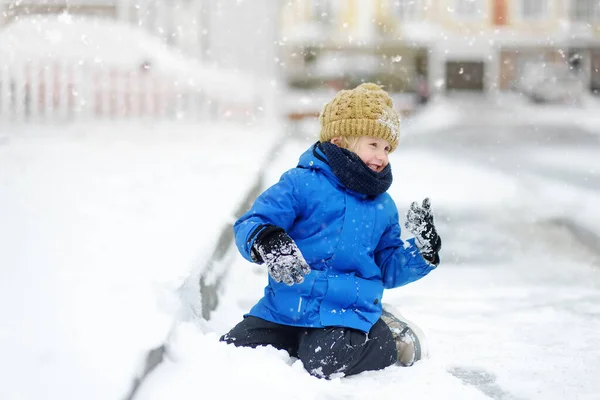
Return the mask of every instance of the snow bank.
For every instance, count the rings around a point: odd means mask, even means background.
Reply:
[[[0,330],[3,343],[10,343],[0,362],[0,374],[8,384],[0,386],[0,398],[57,398],[118,399],[126,394],[146,352],[162,343],[172,326],[172,321],[200,301],[198,290],[181,304],[178,289],[186,278],[205,266],[215,248],[221,228],[235,219],[232,213],[255,180],[266,154],[277,137],[275,130],[264,126],[256,129],[224,125],[194,125],[150,124],[145,126],[133,125],[80,126],[4,132],[0,136],[0,312],[5,323]]]
[[[251,98],[256,95],[256,79],[237,71],[222,70],[200,63],[196,60],[182,54],[142,28],[111,19],[79,15],[60,14],[62,15],[34,15],[22,17],[0,30],[0,70],[2,65],[13,66],[25,63],[47,63],[55,62],[79,65],[119,68],[128,71],[138,71],[144,63],[150,62],[152,70],[205,90],[217,98]]]

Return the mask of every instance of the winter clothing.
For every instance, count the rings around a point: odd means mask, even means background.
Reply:
[[[427,275],[434,267],[423,259],[413,239],[402,242],[396,206],[389,194],[369,195],[346,187],[333,171],[323,147],[317,143],[301,156],[297,167],[286,172],[277,183],[265,191],[255,202],[251,209],[235,223],[234,229],[237,247],[242,255],[251,262],[257,260],[253,247],[261,232],[272,227],[279,227],[292,238],[312,269],[302,283],[289,286],[270,277],[262,299],[246,314],[275,323],[308,328],[345,327],[369,332],[382,314],[381,301],[384,288],[392,288],[404,285]]]
[[[269,274],[276,282],[283,282],[288,285],[302,283],[304,280],[304,275],[309,274],[311,270],[295,243],[281,228],[274,227],[270,227],[261,231],[256,240],[253,249],[258,255],[255,254],[258,263],[266,263],[268,268]]]
[[[369,370],[380,370],[396,363],[397,359],[397,351],[391,331],[382,320],[378,321],[367,334],[361,331],[349,328],[339,327],[331,327],[323,329],[302,328],[278,324],[250,316],[245,318],[228,333],[221,337],[221,341],[243,347],[254,347],[270,345],[278,349],[287,351],[291,356],[299,358],[308,372],[313,375],[320,378],[330,378],[340,375],[345,376],[357,374]]]
[[[327,157],[327,161],[333,172],[345,187],[356,192],[370,196],[377,196],[387,191],[391,185],[393,178],[390,163],[379,173],[372,170],[363,162],[357,154],[346,149],[341,148],[334,144],[327,142],[319,145],[321,149]]]
[[[322,111],[320,141],[301,155],[298,165],[281,176],[280,181],[261,194],[250,209],[234,225],[236,246],[247,260],[265,264],[270,274],[263,296],[238,325],[219,340],[235,345],[251,347],[271,345],[299,358],[309,373],[320,378],[358,374],[364,371],[381,369],[393,364],[410,365],[422,357],[422,339],[413,325],[382,307],[381,301],[384,288],[394,288],[420,279],[437,266],[440,241],[433,224],[428,202],[421,208],[412,208],[409,228],[418,236],[404,243],[400,238],[400,227],[395,203],[386,192],[392,183],[391,167],[387,163],[387,147],[371,143],[365,149],[363,140],[355,153],[329,142],[334,137],[373,137],[387,140],[392,151],[398,146],[399,118],[387,93],[375,84],[364,84],[352,90],[341,91]]]
[[[439,252],[441,249],[441,239],[437,233],[433,220],[433,215],[431,211],[429,198],[425,198],[420,206],[414,201],[407,212],[407,220],[404,226],[416,237],[416,243],[423,257],[429,262],[435,265],[439,265]]]
[[[381,319],[389,328],[394,339],[397,352],[397,364],[403,366],[411,366],[417,361],[427,356],[427,347],[425,341],[425,337],[422,331],[415,325],[402,316],[395,308],[388,304],[383,304],[383,310]]]
[[[354,137],[367,136],[380,138],[389,141],[392,153],[399,143],[400,129],[400,118],[398,113],[394,110],[392,101],[388,94],[378,85],[371,83],[365,83],[351,90],[343,90],[338,93],[331,102],[325,105],[319,118],[321,123],[320,141],[324,143],[338,136]]]

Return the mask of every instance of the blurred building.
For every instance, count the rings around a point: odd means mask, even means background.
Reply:
[[[268,0],[224,0],[220,1],[210,0],[0,0],[0,29],[18,18],[30,15],[67,13],[71,15],[88,15],[111,18],[142,28],[190,56],[226,68],[230,68],[265,76],[278,76],[277,51],[276,43],[279,32],[279,2]]]
[[[463,90],[489,92],[515,89],[529,64],[561,64],[579,77],[590,90],[600,90],[600,0],[373,0],[369,1],[315,0],[296,0],[286,3],[282,10],[282,37],[286,78],[291,88],[315,88],[323,85],[335,88],[350,87],[363,80],[382,82],[390,91],[418,92]]]
[[[190,114],[218,116],[239,115],[257,120],[275,117],[278,111],[277,93],[280,65],[277,61],[279,26],[279,3],[269,0],[41,0],[0,0],[0,118],[8,121],[47,118],[60,108],[58,117],[74,118],[84,113],[77,106],[87,102],[86,113],[108,117],[138,115],[140,108],[145,114],[179,116],[181,109]],[[83,100],[84,92],[73,87],[89,89],[94,101]],[[172,97],[162,96],[166,86],[177,87]],[[99,113],[90,112],[89,108],[100,109]],[[180,104],[166,99],[176,98]]]
[[[405,24],[423,24],[425,9],[417,6],[417,2],[410,2],[410,6],[404,7],[385,1],[351,1],[297,0],[287,3],[282,10],[282,42],[284,51],[282,57],[285,64],[285,73],[291,87],[306,88],[319,87],[323,83],[336,89],[354,85],[363,80],[372,80],[384,82],[392,91],[402,91],[411,90],[413,77],[420,75],[427,76],[429,64],[429,50],[435,38],[425,29],[416,32],[403,30]]]
[[[55,14],[65,12],[73,14],[100,15],[104,16],[115,17],[119,14],[119,6],[115,0],[78,0],[73,2],[62,0],[0,0],[0,4],[2,8],[0,15],[0,25],[5,25],[22,15],[35,14]]]
[[[201,1],[177,0],[166,1],[162,0],[0,0],[0,26],[9,24],[16,19],[31,15],[47,15],[67,13],[71,15],[81,15],[103,17],[114,19],[138,26],[159,37],[165,41],[191,53],[199,52],[201,40],[200,20],[202,19]]]

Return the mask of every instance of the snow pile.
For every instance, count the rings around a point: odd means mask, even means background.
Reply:
[[[6,323],[0,329],[0,336],[5,343],[11,343],[0,362],[0,374],[8,384],[0,385],[0,399],[27,398],[118,399],[125,395],[147,351],[163,343],[176,317],[189,317],[188,308],[200,301],[198,290],[181,305],[178,290],[185,280],[206,265],[217,243],[221,229],[235,218],[232,214],[255,181],[262,162],[277,137],[274,129],[253,129],[224,125],[143,125],[78,126],[0,133],[0,314]]]
[[[144,63],[149,63],[152,70],[205,90],[218,98],[252,98],[256,91],[254,79],[238,71],[234,72],[220,69],[202,64],[162,42],[158,37],[152,35],[142,28],[115,20],[89,16],[62,14],[60,15],[33,15],[20,18],[0,30],[0,71],[4,64],[9,67],[25,63],[45,63],[55,62],[83,66],[101,66],[122,69],[126,71],[139,71]]]

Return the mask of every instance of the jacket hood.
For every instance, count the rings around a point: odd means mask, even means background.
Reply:
[[[323,152],[318,146],[320,142],[316,142],[307,149],[300,157],[297,167],[308,169],[317,170],[323,173],[335,186],[339,186],[345,188],[344,186],[333,172],[328,163],[326,155]]]

